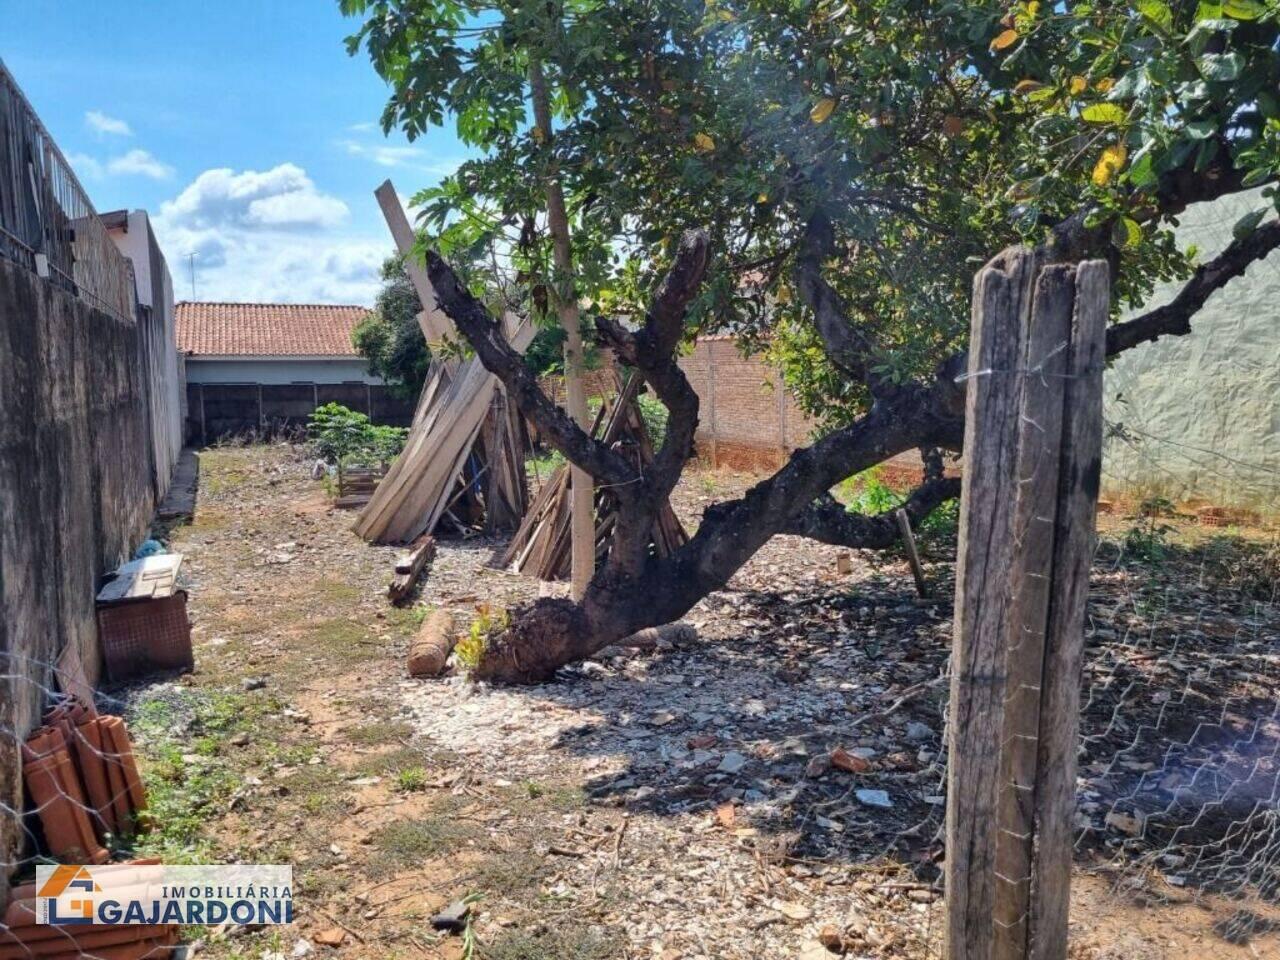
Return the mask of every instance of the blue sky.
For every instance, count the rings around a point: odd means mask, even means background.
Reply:
[[[376,269],[392,246],[371,191],[389,175],[404,198],[450,171],[468,154],[451,129],[438,130],[410,145],[397,134],[384,138],[377,122],[388,92],[363,55],[348,58],[342,41],[358,24],[339,15],[336,0],[126,0],[0,0],[0,55],[73,166],[99,212],[123,207],[148,209],[168,259],[179,299],[192,295],[187,254],[195,252],[198,299],[371,303],[378,286]]]

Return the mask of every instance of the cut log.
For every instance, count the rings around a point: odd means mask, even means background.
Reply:
[[[433,611],[425,620],[411,644],[408,660],[408,672],[411,677],[433,677],[441,674],[456,643],[452,617],[449,611],[441,608]]]
[[[407,552],[397,557],[393,577],[388,587],[388,595],[394,604],[403,602],[411,592],[426,565],[433,558],[435,550],[435,539],[429,535],[424,534],[413,543]]]

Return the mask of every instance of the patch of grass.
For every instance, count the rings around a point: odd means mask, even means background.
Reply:
[[[369,745],[388,744],[402,741],[412,736],[415,728],[410,724],[402,721],[388,720],[380,720],[359,726],[346,731],[345,735],[349,741],[356,744]]]
[[[401,770],[417,767],[421,768],[427,766],[427,757],[423,750],[410,745],[404,745],[384,753],[378,753],[361,758],[354,771],[363,775],[395,775]]]
[[[562,929],[541,929],[532,931],[510,930],[504,931],[482,950],[487,960],[607,960],[618,955],[616,941],[597,931],[568,925]]]
[[[422,861],[443,856],[450,853],[474,837],[474,830],[470,825],[458,822],[446,813],[430,815],[420,819],[394,822],[378,830],[371,838],[376,853],[370,863],[371,876],[385,876],[404,868],[420,865]]]
[[[326,655],[344,662],[353,662],[371,659],[379,655],[380,645],[370,639],[366,629],[362,624],[341,618],[334,618],[317,623],[308,631],[309,637],[314,643],[314,648],[318,649]]]
[[[360,600],[361,590],[359,586],[348,582],[325,578],[315,584],[315,598],[346,606]]]
[[[478,889],[487,893],[510,899],[525,899],[534,895],[548,872],[547,860],[528,848],[502,851],[479,862],[471,873],[471,883]]]

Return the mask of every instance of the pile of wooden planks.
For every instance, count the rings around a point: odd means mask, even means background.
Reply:
[[[424,533],[435,533],[438,522],[446,516],[461,529],[482,523],[490,531],[514,526],[525,507],[524,459],[526,442],[523,424],[493,376],[473,357],[450,372],[442,362],[433,362],[424,391],[425,400],[403,450],[372,495],[353,528],[367,540],[382,543],[407,543]],[[526,321],[510,337],[512,345],[521,352],[533,337],[532,325]]]
[[[337,470],[338,495],[334,506],[339,509],[351,509],[364,506],[369,502],[381,478],[386,472],[386,465],[381,465],[376,467],[360,466],[344,466],[340,461]]]
[[[535,497],[524,520],[500,562],[503,567],[543,580],[569,579],[571,572],[570,530],[570,470],[562,464],[552,474]],[[653,450],[636,399],[640,379],[632,375],[620,386],[616,402],[598,413],[592,428],[592,435],[632,456],[639,468],[653,460]],[[685,543],[689,537],[668,502],[664,503],[653,524],[652,547],[657,556],[666,556]],[[605,488],[598,487],[595,494],[595,547],[598,566],[607,556],[617,509],[617,499]]]
[[[353,528],[363,538],[378,543],[408,543],[425,533],[434,533],[443,519],[460,531],[482,528],[490,533],[513,528],[524,515],[528,497],[524,463],[528,440],[523,420],[495,377],[474,357],[462,361],[439,356],[439,343],[453,332],[452,324],[437,305],[434,291],[422,267],[410,256],[416,239],[389,180],[375,191],[399,250],[406,255],[406,269],[424,307],[418,318],[425,336],[435,352],[405,447],[372,494]],[[505,335],[513,348],[522,354],[534,336],[533,324],[508,313],[503,319]]]

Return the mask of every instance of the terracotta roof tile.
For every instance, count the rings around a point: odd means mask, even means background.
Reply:
[[[346,305],[276,304],[199,302],[179,302],[176,307],[176,337],[179,350],[199,356],[358,356],[351,342],[351,331],[370,314],[369,308]]]

